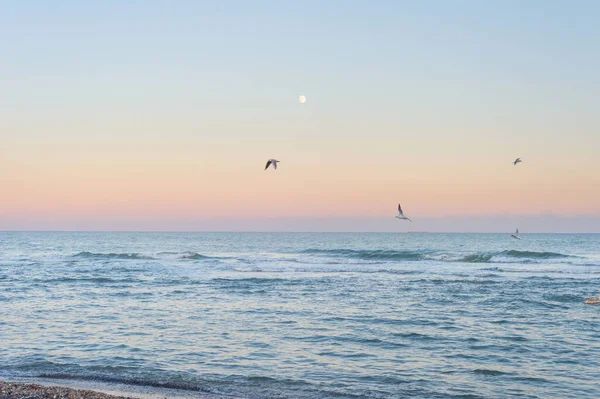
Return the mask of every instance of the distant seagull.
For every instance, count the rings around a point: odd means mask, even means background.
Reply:
[[[521,236],[520,238],[519,233],[518,227],[515,232],[515,234],[512,234],[511,237],[515,239],[521,240]]]
[[[404,220],[409,220],[412,224],[412,220],[404,215],[400,204],[398,204],[398,209],[399,215],[394,217],[396,218]]]
[[[273,168],[276,169],[277,169],[277,163],[281,161],[279,161],[274,159],[269,159],[266,165],[265,170],[271,165],[273,165]]]
[[[513,163],[514,166],[518,165],[517,164],[522,162],[521,158],[517,158]]]

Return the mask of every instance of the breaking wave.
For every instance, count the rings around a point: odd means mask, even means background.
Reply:
[[[209,256],[198,254],[200,253],[192,252],[187,252],[180,257],[180,259],[189,260],[195,260],[212,259],[216,257],[214,257]]]
[[[520,251],[516,250],[508,250],[506,251],[484,253],[469,254],[457,260],[461,262],[472,263],[490,263],[510,261],[512,259],[521,261],[524,260],[546,260],[553,259],[576,258],[576,257],[559,253],[551,252]]]
[[[416,251],[366,250],[337,249],[333,250],[307,249],[302,253],[313,255],[326,255],[330,256],[364,260],[376,260],[385,261],[404,260],[408,261],[435,260],[447,262],[482,263],[501,263],[511,262],[511,259],[521,262],[543,260],[573,258],[578,257],[554,252],[546,252],[526,251],[510,250],[491,252],[482,252],[465,255],[449,254],[444,254],[429,250]]]
[[[112,259],[135,260],[150,260],[154,259],[154,258],[136,253],[96,253],[84,251],[72,256],[76,258],[99,259]]]
[[[341,249],[331,250],[310,249],[303,251],[303,253],[317,255],[321,254],[325,255],[336,256],[365,260],[411,260],[416,261],[425,259],[425,255],[433,253],[429,251],[404,251],[382,250],[361,250]]]

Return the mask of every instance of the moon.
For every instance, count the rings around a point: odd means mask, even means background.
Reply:
[[[306,101],[306,97],[304,95],[300,95],[298,99],[301,104],[304,104]]]

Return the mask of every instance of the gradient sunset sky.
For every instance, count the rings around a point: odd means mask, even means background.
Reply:
[[[0,13],[0,186],[0,230],[347,230],[512,231],[516,223],[524,231],[600,231],[600,2],[594,1],[197,1],[120,1],[3,1]],[[394,219],[398,200],[415,223],[411,225]],[[262,171],[268,158],[281,160],[278,170]],[[518,156],[524,161],[516,167],[511,162]],[[307,103],[299,104],[298,95],[306,95]]]

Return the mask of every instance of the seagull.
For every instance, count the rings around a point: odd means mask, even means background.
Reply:
[[[515,232],[515,234],[512,234],[511,237],[515,239],[521,240],[521,237],[519,237],[519,232],[518,227]]]
[[[281,161],[279,161],[274,159],[269,159],[265,167],[265,171],[272,163],[274,169],[277,169],[277,163]]]
[[[398,204],[398,209],[399,215],[394,217],[396,218],[404,220],[409,220],[412,224],[412,220],[404,215],[400,204]]]
[[[517,158],[513,163],[514,166],[518,165],[517,164],[522,162],[521,159],[522,158]]]

